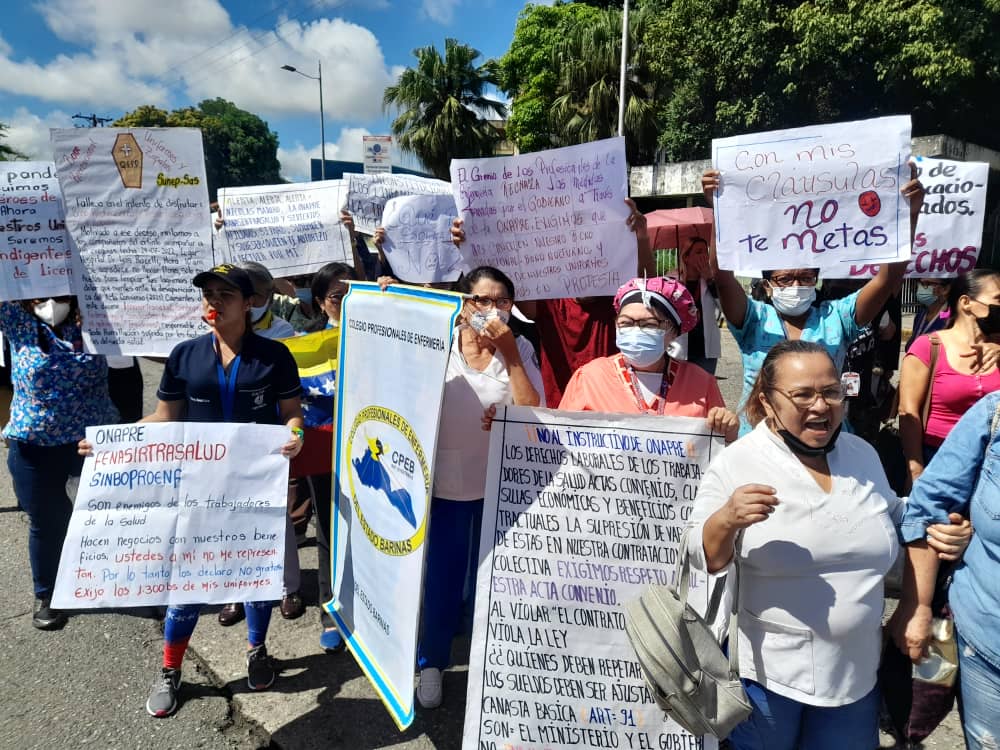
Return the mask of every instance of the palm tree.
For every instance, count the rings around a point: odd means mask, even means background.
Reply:
[[[622,12],[615,9],[603,10],[597,21],[574,25],[569,34],[555,47],[553,65],[559,76],[557,95],[550,112],[556,131],[562,131],[564,145],[582,143],[617,135],[621,54]],[[643,7],[630,15],[628,72],[626,79],[626,104],[624,122],[627,158],[630,164],[650,163],[654,157],[658,133],[655,78],[650,72],[647,48],[642,42],[649,30],[652,14]]]
[[[396,85],[385,88],[383,99],[384,109],[396,108],[399,114],[392,124],[392,130],[402,150],[415,154],[434,175],[443,180],[450,180],[449,165],[452,158],[473,158],[490,155],[503,134],[486,119],[489,114],[501,119],[506,116],[506,108],[502,103],[484,96],[485,86],[497,84],[492,60],[478,67],[473,62],[481,56],[478,50],[449,38],[445,43],[444,59],[433,45],[413,50],[418,64],[403,71]]]
[[[0,161],[7,161],[24,160],[28,158],[16,150],[12,147],[0,141]],[[7,126],[3,123],[0,123],[0,138],[6,137]]]

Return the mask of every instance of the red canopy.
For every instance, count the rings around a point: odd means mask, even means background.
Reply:
[[[698,237],[708,242],[712,231],[713,214],[711,209],[702,207],[656,210],[645,214],[647,227],[653,250],[675,248],[679,250],[685,249],[692,238]]]

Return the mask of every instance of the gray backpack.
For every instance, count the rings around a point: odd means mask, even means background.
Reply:
[[[688,534],[684,533],[673,587],[652,586],[625,608],[625,627],[655,702],[678,724],[693,735],[711,735],[721,739],[727,737],[733,728],[749,716],[752,709],[740,680],[738,670],[739,555],[741,537],[737,537],[735,553],[734,592],[729,627],[729,658],[724,654],[708,623],[713,622],[721,601],[726,580],[717,581],[704,620],[687,603],[690,566],[687,550]]]

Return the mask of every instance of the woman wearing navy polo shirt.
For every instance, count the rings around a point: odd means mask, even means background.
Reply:
[[[247,272],[228,263],[197,275],[192,282],[202,290],[204,318],[212,332],[177,345],[168,359],[157,394],[158,402],[154,413],[144,418],[142,422],[166,422],[175,421],[286,424],[293,436],[282,448],[283,455],[292,458],[300,452],[303,442],[303,421],[299,395],[300,385],[296,363],[284,344],[254,334],[250,321],[251,298],[255,292]],[[167,608],[163,665],[147,700],[147,712],[154,717],[165,717],[176,711],[183,656],[198,619],[201,605],[187,605]],[[274,683],[275,671],[264,644],[274,602],[246,602],[249,645],[247,655],[248,683],[251,690],[265,690]]]

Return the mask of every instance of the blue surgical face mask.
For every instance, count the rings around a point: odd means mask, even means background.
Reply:
[[[662,329],[644,330],[637,326],[616,329],[616,341],[618,348],[628,363],[634,367],[643,368],[651,366],[664,355],[666,346],[666,331]]]
[[[295,291],[296,297],[305,305],[312,305],[313,297],[311,288],[297,288]]]
[[[926,307],[929,307],[939,300],[938,299],[935,289],[932,287],[926,287],[922,285],[918,285],[915,296],[918,303]]]

